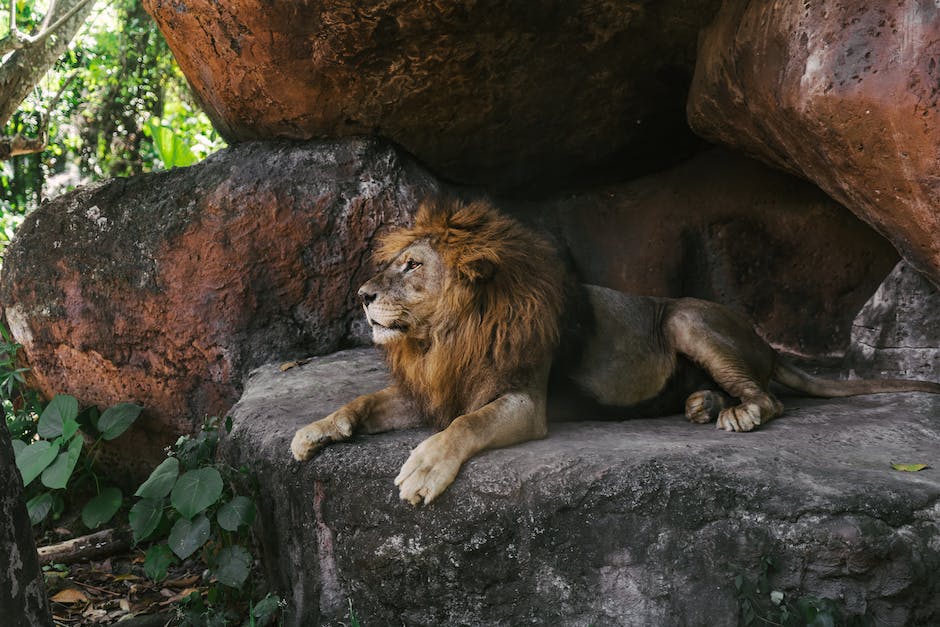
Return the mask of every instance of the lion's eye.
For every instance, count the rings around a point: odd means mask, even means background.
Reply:
[[[404,269],[405,272],[409,272],[414,270],[422,265],[422,263],[417,261],[413,259],[408,259],[405,264]]]

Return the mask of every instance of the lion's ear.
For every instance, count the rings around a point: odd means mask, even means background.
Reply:
[[[472,258],[461,260],[457,266],[457,270],[461,277],[470,282],[475,283],[489,280],[496,272],[498,258],[494,255],[483,254]]]

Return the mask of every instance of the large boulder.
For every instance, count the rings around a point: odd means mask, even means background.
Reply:
[[[221,415],[238,399],[244,374],[264,361],[327,352],[368,339],[354,290],[373,272],[370,253],[373,238],[384,229],[408,221],[420,197],[446,192],[444,187],[389,144],[351,138],[334,142],[240,144],[190,168],[116,181],[78,191],[41,206],[25,223],[5,257],[0,296],[14,338],[23,345],[34,382],[44,394],[67,393],[100,406],[133,399],[147,408],[138,426],[108,450],[116,461],[137,466],[139,475],[163,457],[162,447],[210,415]],[[553,231],[585,281],[643,294],[710,297],[749,313],[767,338],[790,351],[813,354],[843,350],[853,316],[897,260],[893,250],[878,236],[812,186],[744,158],[714,150],[668,172],[616,186],[531,203],[499,202],[526,220]]]
[[[419,198],[436,190],[436,184],[412,162],[388,146],[369,140],[349,140],[335,143],[247,143],[223,151],[190,168],[110,182],[71,193],[43,205],[26,219],[4,259],[0,296],[11,331],[28,359],[31,380],[43,394],[67,393],[102,407],[130,399],[146,407],[141,421],[109,450],[139,475],[164,457],[163,447],[200,424],[206,416],[223,414],[239,397],[243,375],[265,361],[336,350],[342,343],[363,338],[354,289],[372,273],[370,242],[384,228],[407,221]]]
[[[860,373],[869,376],[894,377],[940,380],[940,290],[923,276],[904,262],[900,262],[859,312],[854,322],[846,361]]]
[[[304,4],[233,0],[222,3],[205,0],[145,0],[144,5],[153,17],[213,123],[229,142],[280,137],[301,139],[374,134],[396,141],[443,178],[505,190],[529,183],[545,187],[655,168],[679,160],[695,141],[685,122],[684,103],[694,63],[697,34],[720,3],[716,0],[617,3],[604,0],[476,3],[321,1]]]
[[[270,582],[288,602],[286,625],[347,625],[350,606],[361,624],[614,625],[642,624],[734,625],[740,608],[735,575],[754,580],[765,557],[777,564],[770,582],[788,604],[808,595],[833,600],[847,614],[867,614],[878,626],[940,623],[940,544],[940,480],[934,470],[916,474],[893,471],[890,462],[938,463],[940,396],[921,394],[880,395],[839,400],[783,399],[789,410],[781,419],[748,434],[730,434],[674,416],[648,420],[554,424],[547,439],[481,454],[465,465],[454,484],[431,506],[415,508],[400,501],[392,481],[411,449],[431,433],[423,429],[361,437],[325,448],[310,462],[293,462],[288,447],[295,428],[327,414],[355,396],[385,386],[387,375],[378,355],[366,348],[329,355],[283,373],[275,364],[255,370],[233,412],[234,427],[220,449],[227,463],[247,470],[247,483],[265,488],[256,492],[263,561]]]
[[[752,160],[721,150],[711,150],[667,171],[628,182],[520,207],[523,214],[534,213],[544,222],[553,221],[581,276],[588,281],[627,292],[664,296],[694,296],[724,303],[748,315],[766,338],[788,352],[812,356],[843,353],[848,342],[854,316],[898,260],[896,253],[881,236],[813,185]]]
[[[867,0],[840,2],[758,2],[728,0],[703,35],[688,104],[689,123],[701,135],[808,178],[891,240],[906,260],[940,286],[940,104],[940,42],[937,25],[940,20],[940,7],[935,3],[889,3]]]

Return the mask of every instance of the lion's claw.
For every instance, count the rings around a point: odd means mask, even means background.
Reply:
[[[726,431],[743,432],[751,431],[761,424],[761,408],[755,403],[743,403],[740,405],[725,409],[720,412],[717,422],[717,428],[722,429]]]
[[[415,506],[422,502],[427,505],[437,498],[454,480],[460,469],[460,462],[447,454],[447,449],[441,438],[442,434],[437,434],[427,439],[414,449],[394,481],[395,485],[399,487],[399,497]]]

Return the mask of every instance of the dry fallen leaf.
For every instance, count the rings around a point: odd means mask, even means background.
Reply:
[[[928,464],[918,463],[913,464],[897,463],[891,463],[891,468],[898,471],[909,472],[917,472],[929,468]]]
[[[166,606],[180,601],[195,592],[200,592],[197,588],[191,587],[193,588],[187,588],[159,603],[162,606]]]
[[[88,603],[88,597],[80,590],[72,588],[61,590],[50,599],[55,602],[71,604],[80,603]]]
[[[280,371],[284,372],[295,367],[301,366],[307,364],[312,360],[309,358],[293,361],[285,362],[280,365]]]
[[[165,580],[164,585],[171,588],[185,588],[191,586],[198,581],[200,575],[191,575],[191,576],[175,579]]]

